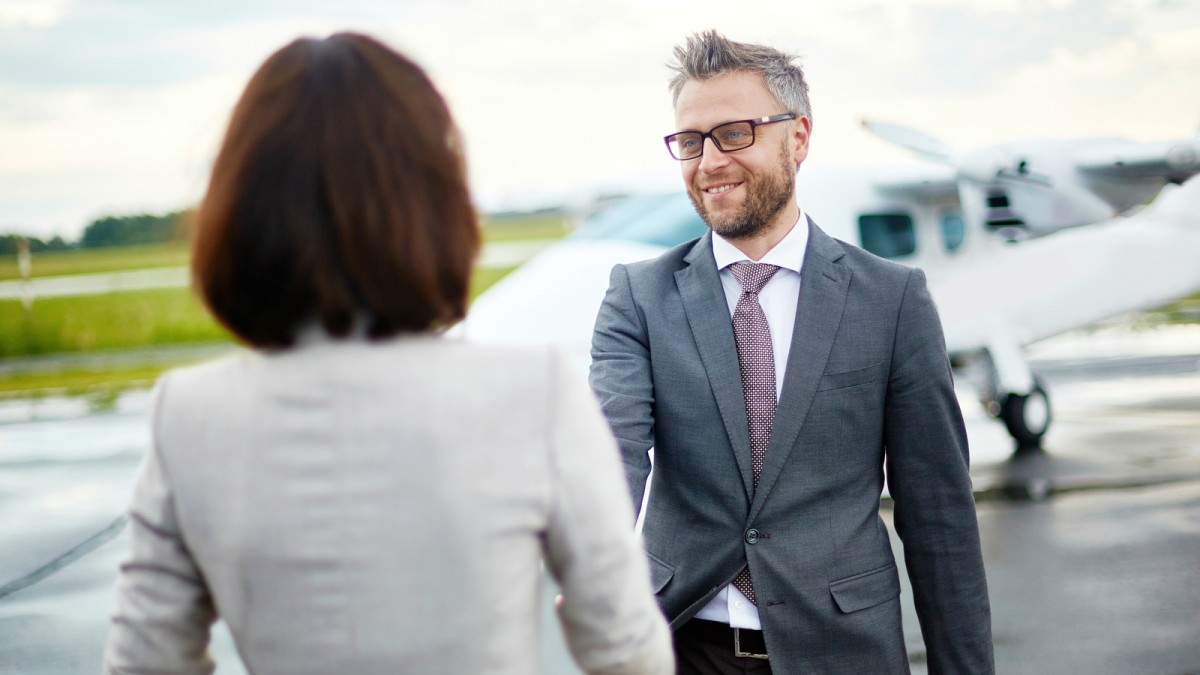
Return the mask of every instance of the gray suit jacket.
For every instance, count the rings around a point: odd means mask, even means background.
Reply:
[[[672,673],[673,667],[668,628],[652,598],[642,548],[627,526],[632,515],[613,442],[590,390],[564,359],[547,349],[486,348],[430,337],[404,337],[381,343],[321,340],[276,354],[250,353],[168,373],[159,384],[153,416],[153,436],[130,510],[131,552],[121,569],[117,607],[104,659],[108,673],[207,673],[213,668],[205,650],[215,615],[225,618],[246,666],[254,673],[538,673],[541,560],[561,583],[566,600],[559,613],[571,651],[585,671],[600,673]]]
[[[940,322],[921,273],[832,239],[811,222],[794,333],[771,440],[758,488],[753,489],[748,430],[731,319],[712,253],[711,233],[651,260],[615,268],[595,327],[591,381],[620,445],[634,505],[640,505],[651,465],[646,451],[654,447],[654,470],[643,528],[654,588],[673,629],[687,621],[748,563],[773,670],[783,673],[903,673],[909,670],[901,625],[898,575],[886,528],[877,511],[886,473],[932,673],[992,673],[989,604],[968,468],[967,439],[952,383]]]

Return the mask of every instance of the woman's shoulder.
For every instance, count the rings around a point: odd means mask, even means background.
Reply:
[[[519,386],[545,387],[557,379],[557,373],[563,369],[578,371],[579,377],[585,377],[587,370],[587,355],[583,354],[581,359],[573,359],[567,350],[560,347],[545,345],[501,345],[479,344],[459,339],[446,338],[428,340],[421,343],[405,345],[399,344],[393,347],[399,367],[420,371],[441,373],[446,380],[468,380],[481,386],[490,381],[510,387]]]
[[[153,398],[157,416],[161,418],[167,408],[194,409],[194,406],[208,407],[211,402],[228,401],[231,392],[243,390],[247,373],[257,368],[262,355],[253,350],[236,347],[226,354],[193,364],[173,368],[161,374],[156,383]]]
[[[415,387],[430,391],[469,391],[527,397],[557,389],[563,381],[586,381],[588,354],[573,354],[558,346],[481,345],[460,339],[423,335],[376,341],[334,341],[275,351],[239,349],[213,360],[167,371],[158,382],[159,397],[171,403],[170,407],[221,409],[251,404],[248,400],[275,392],[289,396],[301,392],[338,392],[378,397],[401,396]]]
[[[177,383],[199,383],[207,381],[219,381],[229,378],[231,373],[251,367],[253,362],[261,358],[260,354],[256,351],[240,347],[231,347],[229,352],[196,363],[175,367],[166,371],[159,377],[158,385],[161,389],[169,382],[178,387]]]
[[[551,345],[523,345],[481,344],[453,337],[427,340],[423,345],[414,348],[418,350],[424,350],[431,357],[474,363],[478,365],[501,368],[510,367],[523,367],[533,364],[551,364],[562,361],[566,358],[565,349]]]

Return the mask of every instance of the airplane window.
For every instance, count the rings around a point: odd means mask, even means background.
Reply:
[[[590,217],[570,236],[574,239],[620,239],[669,247],[680,244],[703,235],[707,231],[707,227],[697,214],[685,193],[630,197],[619,201]]]
[[[866,214],[859,217],[859,226],[860,240],[864,249],[885,258],[898,258],[913,254],[916,250],[916,235],[912,217],[905,213],[891,213],[889,214]]]
[[[965,224],[960,213],[951,211],[942,213],[941,224],[944,246],[948,252],[955,252],[960,248],[965,239]]]

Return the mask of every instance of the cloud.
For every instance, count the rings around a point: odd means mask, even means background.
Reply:
[[[4,32],[41,28],[53,25],[64,17],[72,3],[68,0],[5,0],[0,6],[0,35]]]

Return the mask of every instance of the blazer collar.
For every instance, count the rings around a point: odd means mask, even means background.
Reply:
[[[690,328],[721,417],[722,422],[732,447],[748,500],[754,491],[748,427],[731,317],[718,274],[712,247],[712,233],[708,232],[700,238],[683,259],[688,264],[675,272],[676,283]]]

